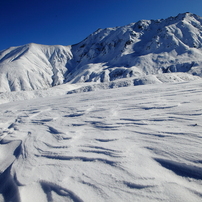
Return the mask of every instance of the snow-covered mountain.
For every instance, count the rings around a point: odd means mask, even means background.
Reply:
[[[70,46],[47,46],[34,44],[30,44],[18,47],[13,47],[0,52],[0,92],[42,89],[65,83],[92,82],[107,82],[122,78],[134,77],[137,78],[147,75],[153,74],[153,75],[171,72],[187,72],[194,75],[202,76],[202,18],[194,14],[188,13],[184,13],[177,16],[159,20],[144,20],[121,27],[99,29],[80,43]]]
[[[30,44],[19,47],[12,47],[0,53],[0,91],[13,91],[28,90],[41,89],[57,85],[62,84],[64,80],[64,76],[67,71],[66,64],[68,60],[72,57],[70,49],[72,47],[56,46],[48,46],[33,44]]]
[[[98,30],[79,44],[72,46],[73,59],[68,62],[67,66],[71,66],[76,67],[71,71],[72,75],[67,75],[67,81],[71,81],[75,82],[82,81],[110,81],[121,78],[151,74],[156,74],[170,72],[190,72],[194,74],[201,75],[201,67],[202,61],[201,57],[202,53],[202,18],[193,14],[187,13],[183,14],[180,14],[176,17],[171,17],[164,20],[144,20],[121,27],[102,29]]]

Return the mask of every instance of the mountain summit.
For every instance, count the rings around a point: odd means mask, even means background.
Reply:
[[[107,82],[122,78],[132,77],[139,78],[137,77],[153,74],[160,74],[172,72],[184,72],[202,77],[202,18],[192,13],[184,13],[176,16],[158,20],[142,20],[125,26],[103,29],[99,29],[78,44],[67,46],[49,46],[34,44],[29,44],[22,46],[9,48],[0,52],[0,92],[13,91],[42,89],[65,83],[90,82]]]

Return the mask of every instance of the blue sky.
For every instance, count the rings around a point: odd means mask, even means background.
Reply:
[[[202,0],[0,0],[0,50],[2,50],[12,46],[17,46],[29,43],[36,43],[50,45],[54,45],[58,44],[63,45],[71,45],[79,42],[85,38],[90,34],[99,28],[121,26],[144,19],[155,19],[166,18],[172,16],[176,16],[178,13],[191,12],[196,14],[202,17]]]

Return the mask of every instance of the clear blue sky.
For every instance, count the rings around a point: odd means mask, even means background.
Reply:
[[[79,42],[85,38],[90,34],[99,28],[121,26],[144,19],[159,19],[177,15],[178,13],[191,12],[196,14],[202,17],[202,0],[0,0],[0,50],[2,50],[12,46],[17,46],[33,42],[41,44],[52,45],[60,44],[61,45],[71,45]]]

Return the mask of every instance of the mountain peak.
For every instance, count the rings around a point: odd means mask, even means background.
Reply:
[[[195,14],[188,12],[184,12],[186,13],[181,13],[176,16],[176,18],[180,19],[181,20],[188,17],[191,17]]]
[[[179,14],[175,17],[170,17],[176,19],[177,19],[181,21],[183,20],[192,21],[196,21],[194,20],[202,22],[202,17],[199,16],[195,14],[188,12],[184,13],[181,13]]]

